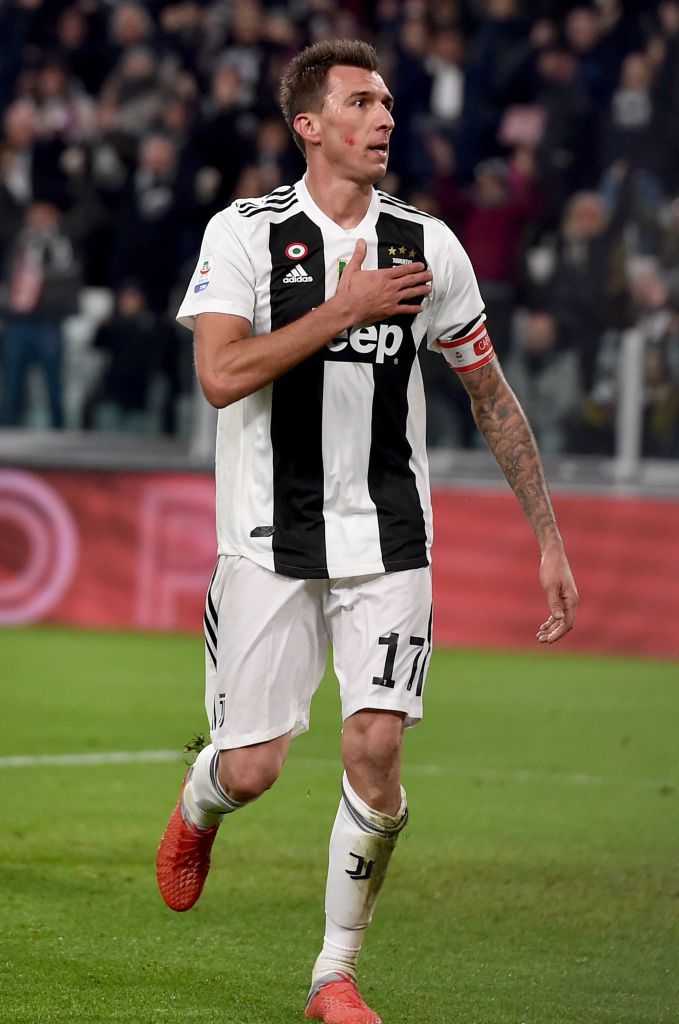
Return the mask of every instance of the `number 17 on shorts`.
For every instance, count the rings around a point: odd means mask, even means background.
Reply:
[[[344,718],[363,708],[380,709],[403,712],[407,725],[413,725],[422,718],[422,698],[432,647],[433,615],[430,568],[425,567],[358,580],[347,589],[355,591],[348,602],[346,589],[340,598],[344,614],[330,617],[335,672],[339,678]],[[338,597],[340,588],[332,588]]]

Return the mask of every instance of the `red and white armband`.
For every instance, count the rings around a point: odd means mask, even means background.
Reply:
[[[461,337],[448,340],[438,340],[438,344],[451,368],[460,373],[465,373],[479,368],[491,361],[496,355],[484,321],[481,321],[468,333]]]

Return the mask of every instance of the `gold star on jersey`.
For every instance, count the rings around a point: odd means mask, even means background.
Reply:
[[[411,264],[416,259],[417,255],[416,251],[413,247],[408,247],[404,244],[397,245],[390,245],[387,249],[387,253],[392,259],[393,265],[404,265]]]

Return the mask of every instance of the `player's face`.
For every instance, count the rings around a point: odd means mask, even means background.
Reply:
[[[339,173],[361,183],[373,184],[385,175],[387,168],[390,136],[395,124],[392,115],[393,99],[380,75],[376,72],[358,68],[338,66],[328,72],[327,89],[321,112],[317,115],[320,146],[326,161]]]

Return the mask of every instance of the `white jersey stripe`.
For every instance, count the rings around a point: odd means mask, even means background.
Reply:
[[[355,574],[345,554],[352,548],[361,574],[380,573],[384,571],[376,510],[369,493],[367,484],[371,445],[371,432],[364,427],[370,421],[374,390],[373,368],[369,363],[327,362],[325,368],[323,407],[323,449],[332,457],[324,462],[324,516],[326,527],[326,546],[329,578],[336,578]],[[333,444],[333,435],[339,429],[342,433],[342,445]],[[347,406],[351,408],[351,416],[346,415]]]
[[[357,552],[361,572],[366,574],[383,572],[377,512],[368,490],[368,473],[371,445],[370,427],[374,389],[373,365],[368,363],[326,361],[325,370],[323,416],[323,445],[325,456],[324,512],[328,569],[330,578],[350,575],[347,554],[350,546]],[[326,270],[326,296],[331,297],[337,289],[340,260],[349,260],[356,242],[337,238],[336,231],[324,230]],[[362,234],[368,242],[368,251],[363,267],[367,270],[376,268],[375,232],[362,229]],[[343,444],[337,445],[335,434],[341,432]],[[344,513],[338,514],[339,507],[344,507]]]

